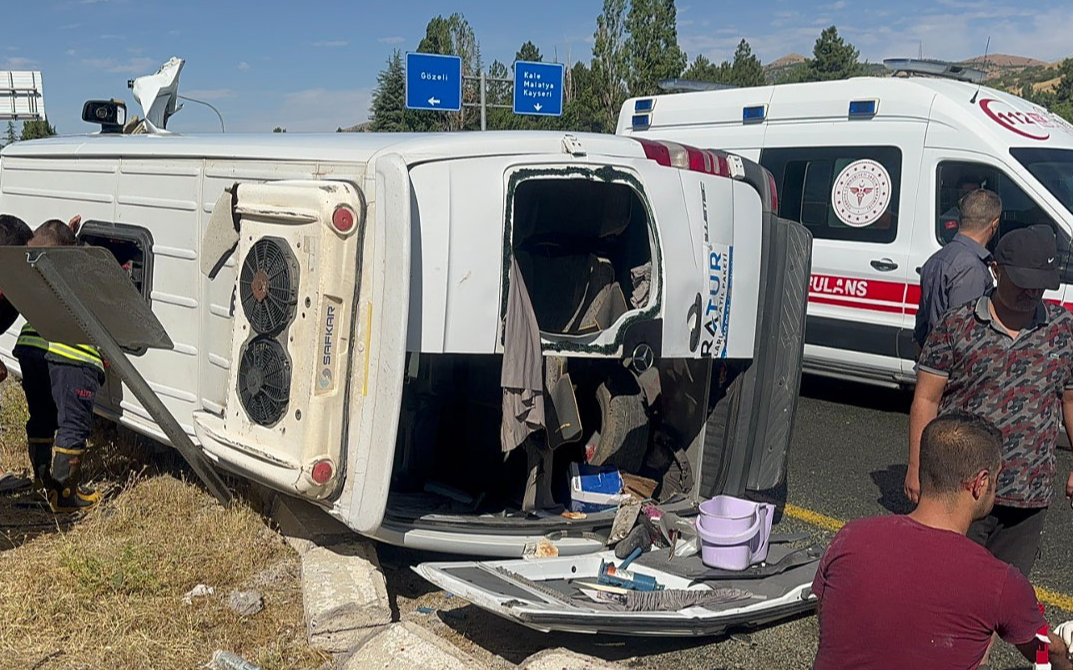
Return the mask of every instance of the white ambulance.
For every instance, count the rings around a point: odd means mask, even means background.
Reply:
[[[359,533],[404,546],[472,555],[520,557],[526,545],[548,539],[559,549],[557,560],[425,565],[421,573],[463,597],[537,629],[642,634],[709,634],[809,610],[813,562],[739,585],[753,596],[676,612],[633,613],[548,596],[574,576],[596,576],[603,547],[615,510],[570,519],[549,508],[569,502],[568,467],[600,452],[623,473],[653,478],[664,510],[694,514],[697,501],[722,493],[740,496],[777,488],[784,481],[801,358],[811,236],[802,226],[774,216],[770,175],[752,161],[674,144],[610,136],[555,133],[256,135],[125,134],[117,132],[16,143],[0,154],[0,210],[33,223],[81,214],[83,242],[111,250],[174,343],[172,350],[131,351],[134,366],[182,427],[216,466],[317,505]],[[503,457],[504,358],[529,355],[504,338],[511,321],[535,337],[547,418],[544,460],[534,464],[522,447]],[[167,439],[151,416],[114,377],[98,396],[98,412],[145,435]],[[692,579],[638,563],[638,570],[685,590]],[[535,477],[551,497],[535,510],[522,501]],[[21,321],[0,338],[0,357],[17,372],[11,352]],[[527,329],[515,301],[530,305],[535,321]]]
[[[670,140],[702,147],[716,147],[758,161],[775,176],[781,216],[802,222],[815,238],[806,332],[805,370],[810,372],[886,385],[912,383],[916,348],[911,337],[920,296],[919,271],[924,262],[956,233],[959,189],[973,184],[997,191],[1004,203],[1000,233],[1039,222],[1052,226],[1058,235],[1063,287],[1047,293],[1046,299],[1073,306],[1073,257],[1069,254],[1073,220],[1073,127],[1057,115],[1015,96],[979,85],[984,73],[940,62],[900,60],[886,62],[899,76],[678,94],[628,100],[621,111],[617,133],[632,137]]]

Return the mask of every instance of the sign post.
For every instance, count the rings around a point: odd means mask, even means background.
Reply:
[[[462,79],[461,58],[457,56],[417,53],[406,53],[406,84],[405,89],[406,109],[459,112],[462,107]]]
[[[521,115],[554,116],[562,116],[563,98],[564,67],[563,64],[522,61],[516,61],[514,65],[514,86],[513,113]]]

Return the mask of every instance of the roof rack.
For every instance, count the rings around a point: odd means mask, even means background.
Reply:
[[[669,93],[704,91],[715,91],[733,89],[738,87],[727,84],[678,78],[663,79],[658,82],[658,87],[663,91]]]
[[[950,62],[930,59],[890,58],[883,61],[884,66],[894,74],[904,73],[910,76],[917,75],[923,75],[944,78],[973,83],[981,83],[987,74],[982,70]]]

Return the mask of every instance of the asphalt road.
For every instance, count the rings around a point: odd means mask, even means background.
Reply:
[[[910,393],[805,377],[799,403],[788,480],[788,508],[778,530],[786,532],[808,531],[819,541],[827,541],[841,522],[865,516],[907,511],[909,505],[903,493]],[[601,638],[558,634],[543,635],[504,621],[468,605],[462,605],[414,581],[406,565],[416,558],[394,550],[382,556],[389,571],[389,588],[396,587],[402,594],[397,606],[404,619],[426,620],[456,641],[491,654],[487,659],[519,662],[532,652],[551,647],[564,647],[634,667],[654,670],[675,668],[766,670],[773,668],[810,668],[816,651],[817,630],[815,617],[809,616],[747,633],[706,640],[673,640]],[[1057,498],[1049,511],[1040,556],[1031,578],[1048,604],[1048,618],[1053,624],[1072,618],[1073,600],[1073,553],[1067,549],[1073,513],[1063,495]],[[995,669],[1029,668],[1013,647],[999,645],[992,659]],[[435,620],[438,614],[413,616],[417,604],[454,610],[450,620]],[[1059,450],[1059,486],[1073,463],[1068,450]]]

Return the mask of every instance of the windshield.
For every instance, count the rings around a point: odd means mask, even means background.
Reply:
[[[1011,148],[1011,155],[1022,164],[1069,212],[1073,212],[1073,150],[1067,149]]]

